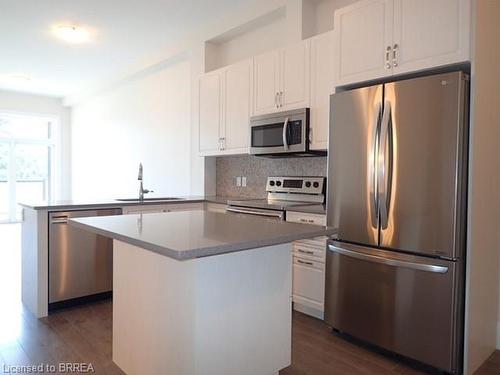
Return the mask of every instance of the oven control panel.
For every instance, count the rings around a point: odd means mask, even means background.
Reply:
[[[325,185],[325,177],[268,177],[267,181],[266,190],[267,192],[286,193],[315,194],[319,195],[324,193]]]

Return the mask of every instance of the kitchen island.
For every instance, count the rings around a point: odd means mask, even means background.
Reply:
[[[291,223],[245,215],[216,213],[205,211],[188,211],[171,213],[85,218],[70,220],[70,225],[113,238],[113,361],[128,374],[198,374],[211,375],[227,374],[272,375],[291,363],[291,307],[292,259],[290,242],[300,239],[332,234],[332,230],[322,227]]]

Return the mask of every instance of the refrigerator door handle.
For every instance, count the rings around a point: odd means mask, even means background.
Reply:
[[[330,244],[328,246],[328,250],[333,252],[353,258],[370,262],[382,264],[395,267],[400,267],[422,271],[435,273],[439,273],[444,274],[448,272],[448,267],[432,264],[426,264],[413,262],[379,256],[375,255],[371,255],[347,249]]]
[[[384,104],[384,108],[381,125],[380,136],[380,144],[378,156],[378,182],[379,202],[381,222],[381,229],[387,229],[388,225],[391,199],[392,176],[393,172],[393,147],[392,114],[391,101],[386,100]]]
[[[370,181],[369,185],[370,189],[370,212],[372,227],[374,228],[378,228],[378,217],[379,207],[377,175],[378,167],[378,157],[380,138],[380,125],[382,108],[382,104],[381,102],[376,105],[376,109],[374,119],[373,127],[372,146],[370,152],[370,163],[369,167],[370,171]]]

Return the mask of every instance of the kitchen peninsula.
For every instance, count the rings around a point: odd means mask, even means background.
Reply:
[[[70,220],[70,225],[113,238],[113,361],[128,374],[225,374],[272,375],[291,363],[291,305],[292,259],[290,242],[300,239],[332,234],[333,230],[323,227],[306,225],[236,214],[228,214],[203,211],[172,212],[174,213],[83,218]]]

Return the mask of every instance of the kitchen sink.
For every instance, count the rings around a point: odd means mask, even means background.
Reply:
[[[141,200],[137,198],[130,198],[116,199],[117,201],[130,202],[139,202],[144,201],[142,202],[159,201],[168,201],[177,200],[181,200],[184,198],[174,197],[160,197],[158,198],[145,198]]]

